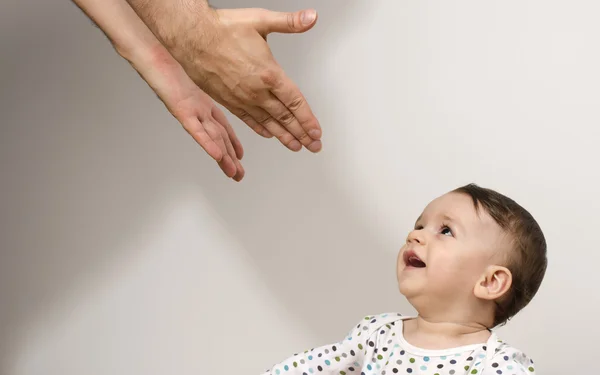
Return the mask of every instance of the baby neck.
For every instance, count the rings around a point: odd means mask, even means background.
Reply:
[[[475,321],[444,319],[438,319],[430,316],[418,315],[415,319],[405,320],[403,333],[406,340],[413,345],[420,348],[433,350],[446,349],[468,345],[484,343],[489,339],[491,332],[482,324]]]

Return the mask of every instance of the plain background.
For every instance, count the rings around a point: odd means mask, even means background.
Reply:
[[[268,38],[277,59],[303,91],[324,127],[324,151],[317,155],[290,152],[273,140],[261,139],[237,119],[230,118],[245,146],[247,178],[240,185],[229,180],[182,129],[132,68],[114,52],[103,34],[70,2],[30,2],[6,0],[0,4],[0,182],[0,373],[4,375],[70,374],[255,374],[295,352],[341,339],[363,315],[393,311],[413,313],[396,289],[395,256],[413,222],[430,199],[471,181],[501,191],[526,206],[540,222],[548,239],[550,264],[544,284],[534,302],[500,332],[503,337],[536,360],[540,374],[597,373],[598,302],[599,164],[600,39],[599,2],[590,1],[428,1],[268,0],[211,2],[220,7],[261,7],[289,11],[313,6],[321,13],[317,27],[304,35],[275,35]]]

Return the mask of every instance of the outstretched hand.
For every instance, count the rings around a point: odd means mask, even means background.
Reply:
[[[161,44],[154,49],[149,65],[153,69],[145,69],[147,72],[144,78],[163,102],[172,115],[181,123],[184,128],[193,138],[212,158],[216,160],[225,174],[236,181],[240,181],[244,176],[245,172],[240,162],[243,156],[243,148],[240,142],[223,112],[216,105],[213,100],[190,79],[179,64]]]
[[[192,137],[211,157],[217,161],[221,169],[227,176],[239,182],[244,176],[245,172],[240,162],[243,156],[243,147],[223,112],[219,109],[208,95],[195,86],[187,92],[181,92],[184,98],[177,103],[171,112],[178,120]]]
[[[280,142],[293,151],[299,151],[303,146],[313,152],[321,151],[321,128],[304,96],[275,60],[266,41],[267,36],[272,32],[289,33],[303,33],[315,25],[317,17],[315,10],[308,10],[289,13],[272,11],[264,9],[211,9],[200,5],[203,1],[187,2],[183,9],[176,9],[172,2],[168,7],[160,0],[145,2],[129,0],[140,16],[150,27],[197,85],[209,95],[248,125],[257,133],[265,137],[275,136]]]
[[[197,80],[207,92],[258,133],[269,133],[275,136],[285,145],[293,151],[299,151],[303,145],[313,153],[321,150],[321,129],[306,100],[299,89],[285,73],[275,60],[266,41],[268,34],[275,32],[286,33],[299,33],[307,31],[314,26],[317,16],[316,12],[312,11],[289,13],[276,12],[263,9],[217,9],[218,25],[215,36],[218,42],[212,44],[213,48],[207,49],[192,69],[199,71]],[[237,85],[228,84],[238,81]]]

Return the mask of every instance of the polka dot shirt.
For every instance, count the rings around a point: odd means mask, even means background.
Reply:
[[[266,371],[262,375],[308,375],[312,374],[367,375],[392,375],[396,374],[427,375],[465,375],[469,374],[490,375],[535,375],[534,362],[523,353],[503,342],[493,333],[485,344],[478,344],[443,350],[425,350],[411,345],[403,338],[403,320],[408,318],[396,313],[367,316],[353,328],[346,338],[337,343],[312,349],[295,355]]]

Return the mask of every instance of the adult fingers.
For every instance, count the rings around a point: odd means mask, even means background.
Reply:
[[[271,93],[269,93],[269,99],[265,100],[262,104],[263,109],[268,113],[281,125],[286,129],[311,152],[318,152],[321,148],[321,141],[312,139],[302,127],[297,119],[280,100]]]
[[[225,174],[227,177],[232,178],[237,175],[237,167],[234,162],[229,155],[225,155],[221,161],[217,163],[221,169]]]
[[[229,109],[231,113],[232,113],[237,117],[243,122],[245,123],[253,130],[258,134],[266,138],[271,138],[274,136],[266,128],[258,123],[249,113],[244,110],[240,108],[234,109]]]
[[[191,118],[181,121],[184,128],[201,147],[214,159],[218,162],[222,160],[226,152],[226,148],[216,143],[213,139],[207,132],[204,127],[201,123],[198,118],[194,117],[189,117]]]
[[[246,107],[244,109],[256,122],[264,127],[280,141],[284,146],[293,151],[300,151],[302,148],[302,144],[287,130],[267,112],[261,108],[257,107]]]
[[[192,117],[182,122],[184,128],[192,137],[218,164],[221,169],[228,177],[233,178],[238,174],[238,168],[229,154],[221,132],[217,129],[221,126],[217,124],[212,124],[208,121],[201,122],[197,117]]]
[[[208,117],[201,121],[201,125],[205,131],[215,144],[219,146],[223,155],[223,156],[218,162],[219,166],[226,175],[231,178],[235,176],[237,172],[237,167],[233,159],[237,160],[232,147],[228,149],[227,144],[229,140],[225,131],[224,128],[209,116]]]
[[[235,163],[237,172],[236,173],[232,178],[236,181],[239,182],[242,180],[245,175],[245,171],[239,160],[237,160],[233,163]]]
[[[233,176],[231,176],[234,180],[239,182],[245,176],[245,172],[239,160],[236,156],[236,152],[232,143],[229,137],[226,129],[223,126],[221,131],[222,135],[222,138],[226,147],[228,154],[233,162],[235,167],[235,172]]]
[[[285,105],[298,121],[303,130],[314,140],[319,140],[322,135],[322,130],[320,125],[302,93],[292,80],[283,74],[282,74],[280,78],[272,83],[271,87],[271,92]]]
[[[261,35],[265,36],[272,32],[287,33],[301,33],[310,30],[316,23],[318,17],[317,12],[313,9],[307,9],[294,12],[279,12],[258,8],[247,8],[243,9],[225,9],[217,11],[222,22],[226,24],[251,24]]]
[[[225,115],[218,107],[214,106],[211,113],[213,117],[216,121],[218,123],[224,127],[231,142],[235,151],[235,155],[237,159],[242,160],[244,152],[243,147],[240,141],[227,118]]]
[[[308,31],[316,24],[317,18],[317,12],[313,9],[309,9],[293,12],[279,12],[262,9],[256,18],[255,25],[256,30],[263,35],[267,35],[274,32],[283,33],[300,33]]]

